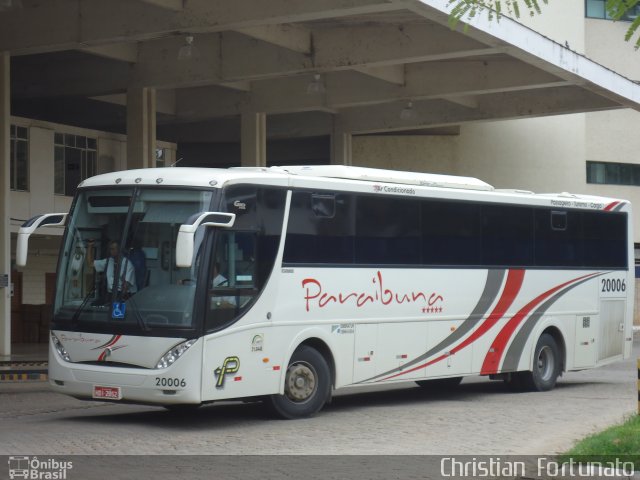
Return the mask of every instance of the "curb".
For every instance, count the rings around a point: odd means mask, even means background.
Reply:
[[[11,360],[9,361],[0,361],[0,382],[23,382],[44,381],[48,381],[48,361],[42,361],[26,360],[24,361]]]
[[[39,371],[24,372],[20,372],[0,373],[0,382],[15,382],[38,381],[48,381],[48,375],[45,370],[45,372]]]

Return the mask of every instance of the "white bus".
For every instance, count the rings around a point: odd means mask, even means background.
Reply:
[[[179,168],[134,170],[105,174],[88,179],[80,185],[70,213],[41,215],[24,224],[19,234],[17,264],[26,263],[28,236],[40,226],[64,225],[50,342],[49,381],[55,390],[78,398],[154,404],[177,408],[228,399],[264,399],[282,418],[313,416],[341,387],[409,382],[433,388],[456,385],[464,375],[489,375],[519,389],[550,390],[563,372],[596,367],[631,355],[634,287],[631,205],[623,200],[565,194],[535,194],[525,191],[500,191],[477,179],[339,166],[295,167],[211,169]]]

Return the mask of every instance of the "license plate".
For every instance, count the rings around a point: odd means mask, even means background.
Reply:
[[[121,387],[94,386],[93,393],[93,399],[114,400],[118,400],[122,399]]]

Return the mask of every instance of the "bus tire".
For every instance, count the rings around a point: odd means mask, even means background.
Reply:
[[[562,362],[559,348],[554,338],[550,335],[545,333],[540,336],[536,345],[534,354],[533,367],[532,371],[520,372],[515,376],[514,380],[515,386],[522,390],[533,391],[548,391],[554,388],[561,371],[561,366]]]
[[[414,382],[421,387],[436,390],[445,390],[452,389],[458,386],[462,382],[463,377],[453,377],[449,378],[436,379],[428,380],[422,380]]]
[[[278,394],[269,396],[268,402],[273,412],[278,416],[285,419],[293,419],[313,416],[323,407],[331,392],[331,375],[329,367],[323,355],[313,348],[303,345],[296,350],[290,359],[285,376],[285,391],[283,395]]]

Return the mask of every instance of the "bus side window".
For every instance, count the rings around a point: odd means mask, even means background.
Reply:
[[[536,266],[549,267],[577,267],[582,266],[584,255],[582,236],[582,218],[579,212],[554,211],[540,208],[535,210],[535,236],[534,241]]]
[[[350,264],[354,263],[355,214],[354,209],[355,203],[353,195],[343,194],[312,194],[308,192],[294,192],[292,196],[290,213],[288,223],[283,263],[319,264]]]
[[[236,219],[234,225],[234,229],[242,230],[257,229],[259,221],[259,215],[257,215],[257,187],[250,185],[235,185],[225,189],[224,197],[225,211],[236,214]]]
[[[249,307],[259,291],[256,272],[256,246],[258,235],[254,232],[238,232],[232,231],[219,231],[216,246],[209,272],[209,281],[208,306],[206,320],[206,326],[208,330],[222,327],[230,323]]]
[[[355,250],[355,260],[357,264],[382,265],[380,264],[415,265],[420,264],[420,203],[414,199],[410,199],[361,195],[357,197],[355,221],[356,225]]]

